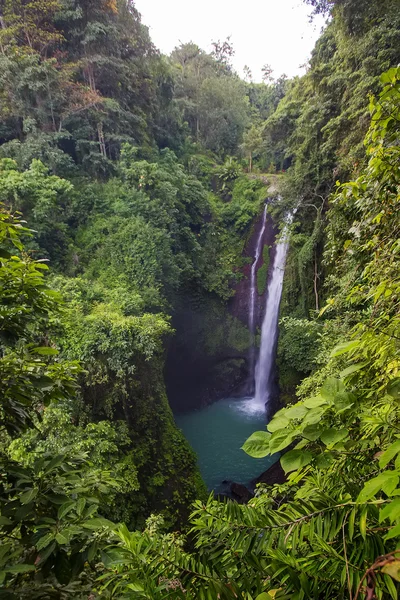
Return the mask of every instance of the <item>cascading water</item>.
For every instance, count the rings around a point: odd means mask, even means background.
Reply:
[[[255,359],[255,347],[254,342],[255,326],[255,310],[256,288],[256,279],[257,267],[263,248],[263,240],[266,226],[267,206],[265,206],[261,227],[257,240],[255,251],[254,261],[251,268],[250,287],[249,312],[249,330],[252,337],[252,342],[250,352],[250,373],[254,373]]]
[[[268,288],[263,300],[266,306],[261,335],[261,345],[257,364],[255,365],[256,350],[253,348],[250,358],[251,373],[255,378],[255,397],[225,398],[203,409],[176,416],[177,423],[183,430],[187,438],[198,455],[201,472],[210,490],[216,490],[225,494],[230,492],[224,486],[229,485],[229,480],[249,484],[261,471],[265,470],[277,460],[276,455],[263,458],[258,462],[250,458],[240,449],[245,439],[255,431],[264,428],[268,417],[265,406],[272,391],[272,379],[276,345],[278,334],[278,320],[285,262],[288,247],[286,227],[279,241],[276,245]],[[267,215],[265,209],[256,244],[254,259],[251,270],[248,310],[248,319],[250,334],[254,337],[256,324],[257,288],[257,272],[265,240],[265,232],[267,228]]]
[[[274,364],[275,354],[278,332],[278,327],[279,307],[281,298],[286,257],[288,249],[288,244],[287,227],[285,227],[280,240],[276,245],[276,249],[272,272],[268,286],[266,307],[261,332],[261,340],[259,356],[255,369],[255,394],[254,405],[263,409],[268,402],[270,395],[270,387]],[[288,223],[292,220],[290,215]]]

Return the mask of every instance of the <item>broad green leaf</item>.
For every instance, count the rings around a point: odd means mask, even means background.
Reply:
[[[47,534],[40,538],[36,545],[37,550],[41,550],[45,548],[47,546],[53,541],[55,537],[53,533],[47,533]]]
[[[62,505],[70,500],[70,498],[64,494],[46,494],[46,496],[44,496],[54,504],[58,504]]]
[[[11,520],[4,516],[0,515],[0,526],[10,525],[12,522]]]
[[[308,425],[303,429],[302,434],[305,438],[310,441],[314,441],[319,438],[323,430],[323,429],[320,424],[316,423],[314,424]]]
[[[107,519],[100,517],[96,517],[94,518],[89,520],[82,525],[84,528],[91,529],[95,530],[104,527],[111,528],[115,528],[115,524]]]
[[[45,346],[43,347],[38,347],[32,348],[31,352],[37,354],[45,356],[54,356],[58,354],[57,350],[51,347],[47,347]]]
[[[10,543],[6,543],[2,542],[2,543],[0,546],[0,561],[4,559],[5,555],[9,552],[12,546],[12,544]]]
[[[381,509],[379,513],[379,521],[380,523],[387,519],[389,519],[392,523],[396,520],[400,518],[400,498],[396,498]]]
[[[35,565],[23,564],[15,564],[17,565],[13,565],[5,567],[5,569],[8,573],[12,573],[16,574],[21,573],[25,573],[30,572],[35,570]]]
[[[310,463],[313,457],[311,452],[300,450],[295,449],[288,452],[283,455],[280,460],[282,468],[286,473],[297,470],[305,466]]]
[[[52,543],[45,548],[40,551],[39,555],[39,559],[37,564],[39,565],[43,564],[54,551],[56,547],[56,543],[54,540]]]
[[[333,350],[331,354],[331,357],[336,357],[342,355],[342,354],[350,352],[356,349],[360,346],[360,340],[353,340],[353,341],[342,343],[337,345]]]
[[[273,596],[266,592],[264,592],[262,593],[256,597],[256,600],[273,600]]]
[[[80,498],[77,503],[77,512],[79,516],[81,516],[86,504],[86,502],[85,498]]]
[[[368,363],[364,362],[360,363],[358,363],[351,365],[339,373],[341,378],[345,378],[354,373],[359,371],[365,367]]]
[[[325,452],[316,457],[315,462],[317,468],[320,469],[326,469],[330,467],[334,461],[333,457],[330,453],[326,452]]]
[[[271,438],[271,434],[265,431],[257,431],[252,434],[246,441],[242,447],[242,448],[246,453],[254,458],[262,458],[270,454],[269,443]]]
[[[326,380],[324,384],[320,390],[320,395],[329,402],[333,402],[336,396],[341,393],[345,392],[345,388],[343,382],[336,378],[331,377]]]
[[[397,525],[390,529],[388,533],[386,535],[384,539],[387,540],[395,538],[400,536],[400,524],[397,524]]]
[[[58,519],[61,519],[73,509],[76,504],[75,500],[70,500],[59,507],[58,512]]]
[[[58,467],[63,463],[65,459],[65,455],[57,455],[48,463],[44,469],[44,473],[48,474],[49,473]]]
[[[134,583],[129,583],[127,586],[127,588],[135,592],[143,592],[144,590],[143,585],[139,582],[132,582]]]
[[[290,419],[291,420],[298,419],[302,419],[308,412],[308,408],[303,405],[305,404],[301,403],[297,403],[291,407],[286,410],[285,413],[286,418]]]
[[[291,444],[295,437],[298,437],[298,433],[296,432],[284,430],[280,430],[273,433],[270,439],[269,444],[269,453],[272,454],[281,450],[282,450]]]
[[[381,473],[376,477],[366,482],[357,499],[357,502],[362,503],[367,501],[374,497],[376,494],[382,490],[388,495],[390,495],[397,485],[399,480],[399,475],[394,471],[386,471],[383,473]]]
[[[326,404],[325,406],[321,406],[316,408],[310,409],[307,414],[303,421],[303,426],[313,425],[319,423],[326,410],[330,407]]]
[[[330,428],[331,429],[326,429],[322,432],[320,440],[328,447],[331,447],[340,441],[344,440],[348,435],[348,430],[346,429],[337,430]]]
[[[272,433],[281,429],[284,429],[289,423],[289,419],[284,416],[285,415],[279,415],[281,416],[276,416],[267,424],[268,431]]]
[[[37,496],[38,492],[38,488],[34,487],[22,494],[20,498],[21,503],[25,505],[28,504]]]
[[[321,396],[316,396],[318,397],[311,398],[304,401],[304,406],[308,408],[314,408],[322,406],[327,404],[327,401]]]
[[[55,538],[58,543],[58,544],[63,545],[68,544],[69,541],[68,538],[63,535],[62,532],[60,532],[56,534]]]
[[[386,471],[382,474],[383,480],[382,490],[389,498],[397,487],[399,482],[399,476],[398,472],[394,471]]]
[[[398,439],[386,449],[380,457],[379,461],[379,465],[381,469],[385,468],[390,461],[400,452],[400,439]]]

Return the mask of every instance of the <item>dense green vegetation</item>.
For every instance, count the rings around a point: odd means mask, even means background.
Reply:
[[[272,80],[267,68],[265,83],[243,82],[231,68],[231,42],[215,42],[209,55],[193,43],[178,46],[169,57],[159,55],[132,2],[125,0],[1,0],[0,43],[0,597],[7,599],[167,598],[208,599],[398,598],[400,559],[395,558],[400,537],[399,348],[399,254],[400,16],[398,0],[307,0],[315,12],[331,15],[303,78]],[[165,355],[174,343],[183,357],[194,344],[194,363],[217,361],[219,379],[235,379],[251,341],[246,326],[226,311],[246,260],[242,253],[266,197],[266,175],[284,169],[288,171],[269,209],[276,219],[296,207],[282,301],[278,364],[283,407],[264,431],[254,433],[243,448],[256,458],[279,452],[288,481],[280,486],[261,485],[247,506],[207,498],[193,452],[174,423],[165,388]],[[256,277],[259,294],[265,291],[269,262],[268,245]],[[229,349],[231,362],[218,362]],[[178,356],[173,372],[181,376]]]

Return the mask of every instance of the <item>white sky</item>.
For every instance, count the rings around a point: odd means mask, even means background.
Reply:
[[[181,42],[193,41],[206,51],[211,51],[211,41],[223,40],[230,35],[236,53],[233,62],[235,68],[241,76],[245,65],[249,65],[255,81],[261,81],[261,67],[267,63],[273,67],[275,79],[285,72],[290,77],[305,71],[299,67],[306,62],[319,35],[324,22],[321,17],[309,23],[310,6],[306,5],[300,0],[255,0],[249,1],[225,0],[149,0],[135,0],[135,6],[142,15],[142,22],[149,27],[153,42],[163,53],[168,54]]]

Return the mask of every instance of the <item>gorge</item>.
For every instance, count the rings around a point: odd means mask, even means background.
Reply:
[[[200,470],[208,488],[217,492],[227,492],[227,482],[234,482],[250,486],[252,481],[276,461],[277,457],[272,457],[258,461],[250,460],[241,448],[244,442],[255,429],[264,427],[276,408],[276,399],[279,392],[277,388],[275,363],[278,334],[278,322],[286,256],[288,248],[288,227],[291,217],[286,220],[281,236],[276,239],[268,254],[271,258],[267,267],[265,290],[257,289],[257,274],[259,269],[263,267],[263,250],[266,245],[266,237],[268,201],[261,215],[257,220],[253,235],[249,242],[249,248],[255,248],[250,273],[243,283],[247,289],[248,330],[251,341],[249,353],[249,376],[246,384],[248,396],[219,399],[210,406],[174,416],[176,421],[198,456]],[[260,303],[262,309],[256,319],[256,300]],[[259,349],[256,342],[260,338]],[[256,330],[261,330],[259,336]]]

